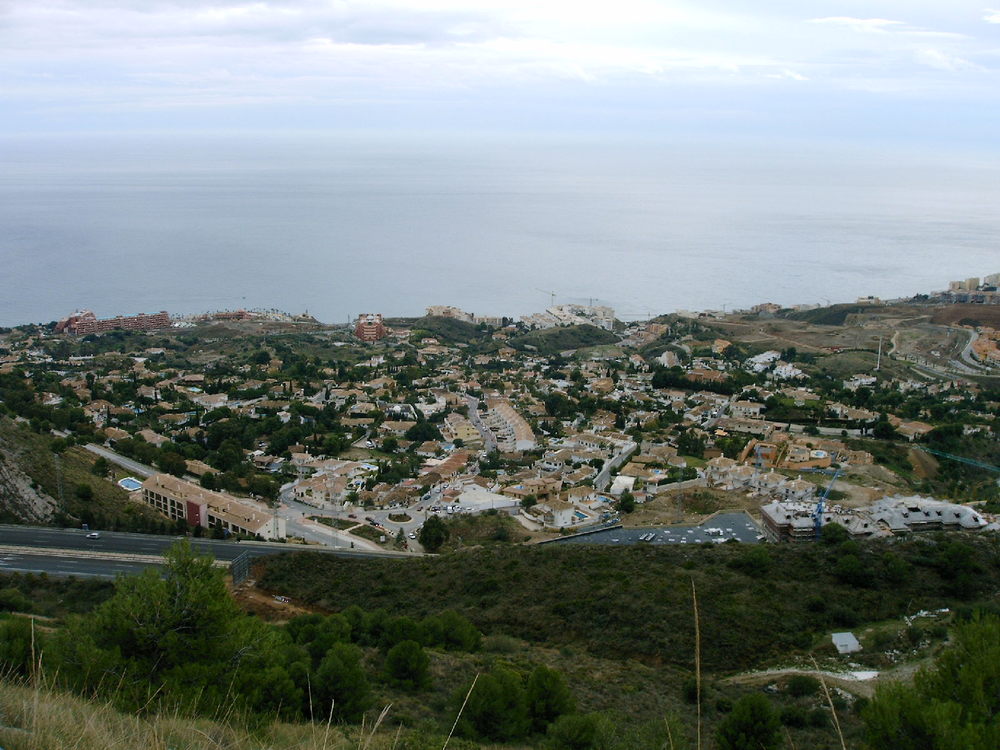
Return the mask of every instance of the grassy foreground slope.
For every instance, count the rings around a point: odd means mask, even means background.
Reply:
[[[215,721],[167,715],[136,716],[118,711],[106,703],[85,700],[67,693],[10,682],[0,682],[0,708],[4,721],[0,728],[0,746],[20,750],[134,750],[138,748],[200,750],[271,750],[278,748],[301,750],[342,750],[362,747],[379,750],[393,746],[393,735],[383,728],[373,735],[359,727],[277,723],[252,732],[224,721]]]
[[[829,631],[897,617],[921,609],[941,608],[994,596],[1000,587],[1000,544],[995,536],[963,537],[936,535],[862,545],[849,541],[834,545],[653,547],[614,548],[576,545],[508,549],[495,548],[417,560],[349,560],[305,552],[267,559],[258,578],[260,585],[333,611],[355,604],[369,610],[384,608],[394,613],[420,616],[450,608],[462,612],[487,634],[504,633],[531,641],[582,647],[596,654],[646,658],[690,668],[694,646],[691,610],[691,583],[696,584],[701,612],[703,665],[710,670],[741,670],[795,648],[808,649]]]

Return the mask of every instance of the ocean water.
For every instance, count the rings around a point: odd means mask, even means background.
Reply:
[[[244,307],[309,312],[325,322],[342,322],[361,312],[419,316],[429,304],[452,304],[480,314],[518,315],[541,310],[551,301],[610,303],[626,320],[681,309],[735,308],[769,300],[783,304],[852,301],[861,294],[894,297],[944,288],[950,279],[1000,272],[1000,163],[929,155],[708,144],[668,144],[487,138],[469,139],[344,136],[212,136],[0,138],[0,325],[51,321],[83,306],[103,316],[165,309],[175,314]]]

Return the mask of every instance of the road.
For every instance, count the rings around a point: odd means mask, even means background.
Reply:
[[[959,354],[959,358],[962,364],[968,367],[973,374],[995,374],[995,372],[991,372],[991,368],[978,361],[972,354],[973,347],[979,336],[977,331],[970,329],[959,329],[969,335],[969,339]]]
[[[282,494],[281,503],[276,511],[278,515],[286,520],[286,531],[289,536],[301,537],[307,541],[335,548],[379,550],[379,545],[342,530],[336,529],[316,521],[310,520],[308,516],[335,517],[329,513],[295,500],[290,491]]]
[[[151,562],[122,560],[121,556],[159,557],[176,541],[177,537],[101,531],[99,539],[88,539],[84,530],[10,525],[0,525],[0,563],[6,557],[15,558],[0,566],[0,570],[59,571],[59,574],[100,575],[113,578],[118,572],[135,572],[150,566]],[[239,542],[190,538],[191,546],[200,553],[213,555],[217,560],[231,561],[244,552],[257,557],[296,551],[313,551],[347,557],[399,557],[400,553],[388,551],[291,545],[275,543]]]
[[[617,454],[611,459],[605,462],[602,468],[594,480],[594,488],[601,492],[605,491],[610,481],[610,470],[620,467],[627,457],[638,447],[636,443],[630,442]]]
[[[35,554],[22,552],[11,552],[0,549],[0,573],[45,573],[52,577],[115,578],[120,574],[135,575],[152,566],[148,563],[124,560],[119,561],[106,559],[65,557],[42,553]]]
[[[496,439],[492,432],[484,425],[479,416],[478,410],[479,400],[473,396],[466,394],[466,401],[469,413],[468,417],[471,423],[476,427],[484,441],[485,451],[491,452],[497,449],[497,444]]]
[[[147,478],[159,472],[154,468],[118,454],[102,446],[95,444],[88,444],[84,447],[89,451],[110,461],[124,468],[139,477]]]

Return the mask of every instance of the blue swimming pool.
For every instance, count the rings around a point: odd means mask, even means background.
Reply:
[[[119,486],[128,491],[135,491],[141,489],[142,485],[141,481],[133,477],[127,477],[118,481]]]

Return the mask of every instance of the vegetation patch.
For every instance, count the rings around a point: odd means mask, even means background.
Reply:
[[[942,534],[862,544],[850,540],[821,545],[746,547],[736,544],[692,547],[614,547],[575,545],[542,548],[502,546],[415,560],[351,560],[306,553],[284,555],[266,560],[260,585],[330,610],[350,604],[421,616],[449,608],[464,614],[484,630],[564,646],[579,647],[596,654],[653,659],[691,668],[694,638],[690,621],[690,591],[694,580],[702,603],[703,666],[712,670],[742,669],[810,646],[817,635],[900,616],[914,608],[935,609],[973,600],[995,590],[1000,582],[1000,541],[987,536],[960,539]]]

